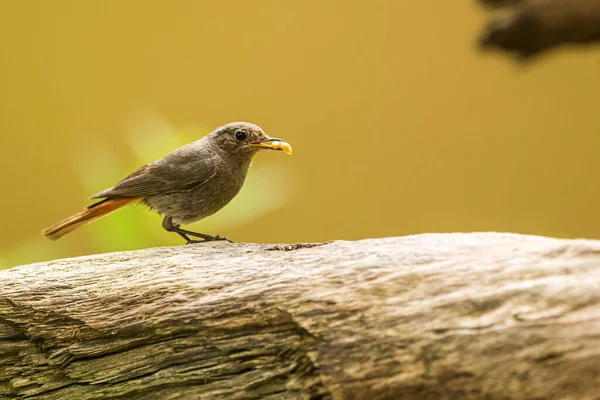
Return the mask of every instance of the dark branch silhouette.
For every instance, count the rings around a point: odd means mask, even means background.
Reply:
[[[520,60],[530,60],[552,49],[568,45],[588,45],[600,41],[600,0],[478,0],[484,5],[492,10],[493,15],[484,30],[479,42],[482,49],[489,49],[498,50],[509,54]]]

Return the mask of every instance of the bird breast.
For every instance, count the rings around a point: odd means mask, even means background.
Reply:
[[[221,209],[226,205],[238,194],[244,183],[248,167],[234,168],[235,173],[231,173],[232,169],[221,170],[210,179],[199,186],[189,191],[183,191],[147,197],[145,201],[150,207],[162,215],[172,217],[175,224],[187,224],[198,221],[215,213]]]

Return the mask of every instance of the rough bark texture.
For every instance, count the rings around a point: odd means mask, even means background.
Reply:
[[[314,247],[213,243],[99,255],[24,266],[0,272],[0,398],[87,399],[491,399],[598,399],[600,395],[600,241],[564,240],[509,234],[435,234],[347,242],[338,241]]]
[[[521,60],[529,60],[549,50],[561,46],[568,45],[597,44],[600,40],[600,0],[478,0],[484,4],[490,6],[503,8],[500,12],[496,13],[487,26],[480,40],[482,48],[488,48],[497,49],[512,55]]]

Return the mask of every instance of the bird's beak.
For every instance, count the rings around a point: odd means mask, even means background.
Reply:
[[[263,140],[250,142],[249,141],[249,145],[256,147],[274,150],[283,150],[287,155],[292,155],[292,147],[288,143],[281,139],[277,138],[271,138]]]

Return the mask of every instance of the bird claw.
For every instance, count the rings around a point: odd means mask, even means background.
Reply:
[[[233,243],[233,241],[226,237],[220,237],[220,235],[216,235],[213,239],[213,241],[226,241],[230,243]]]
[[[208,242],[217,241],[226,241],[230,243],[234,243],[233,241],[226,237],[220,237],[220,235],[216,235],[216,236],[210,238],[199,240],[197,240],[189,239],[186,244],[204,243]]]

